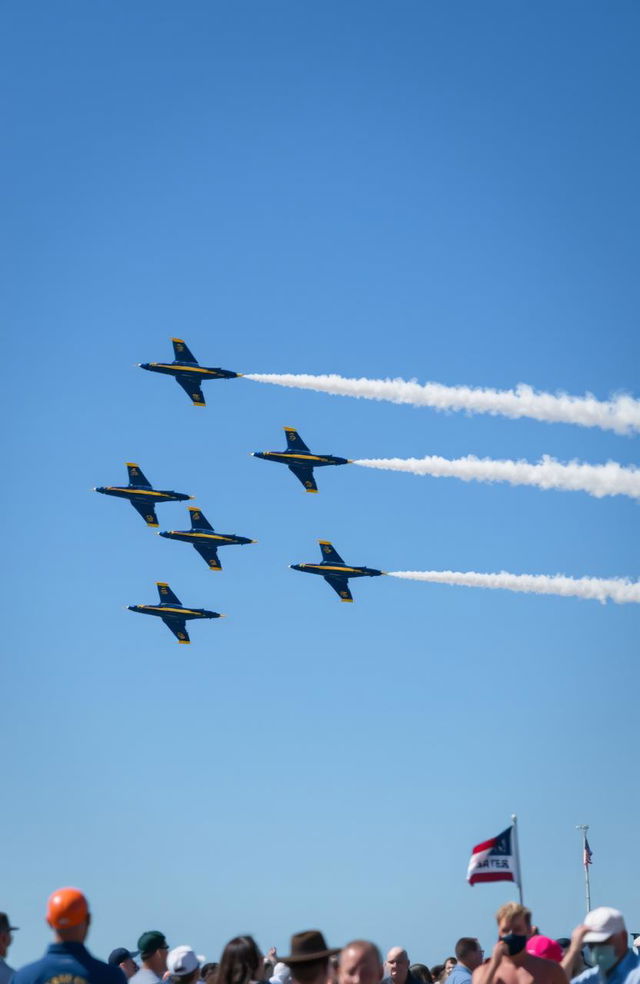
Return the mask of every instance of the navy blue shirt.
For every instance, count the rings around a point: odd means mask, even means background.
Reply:
[[[126,978],[121,968],[111,966],[93,957],[81,943],[73,942],[58,942],[50,945],[42,959],[25,966],[15,972],[11,984],[126,984]]]

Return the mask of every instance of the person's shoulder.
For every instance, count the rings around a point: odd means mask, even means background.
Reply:
[[[585,970],[579,975],[571,979],[571,984],[576,984],[576,982],[580,982],[580,984],[586,984],[586,982],[598,980],[600,976],[599,969],[596,967],[592,967]]]
[[[94,957],[94,966],[99,972],[103,980],[112,982],[112,984],[126,984],[126,976],[120,967],[109,964]]]
[[[489,962],[489,957],[483,961],[483,963],[473,971],[472,978],[472,984],[478,984],[483,981],[486,975]]]
[[[12,984],[21,984],[33,980],[39,976],[45,968],[48,963],[46,956],[23,966],[15,971],[11,979]]]

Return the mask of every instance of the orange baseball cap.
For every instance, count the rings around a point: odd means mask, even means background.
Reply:
[[[86,898],[80,890],[72,887],[63,887],[52,893],[47,902],[46,920],[53,929],[63,929],[75,927],[86,921],[89,913],[88,903]]]

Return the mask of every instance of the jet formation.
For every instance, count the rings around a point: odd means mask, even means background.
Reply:
[[[190,638],[186,628],[186,620],[220,618],[224,616],[219,613],[207,610],[184,607],[166,582],[156,582],[159,595],[159,603],[155,605],[137,605],[127,606],[129,610],[139,613],[160,617],[164,623],[176,637],[181,644],[190,644]]]
[[[129,486],[116,486],[96,487],[94,491],[107,495],[128,499],[133,507],[142,517],[148,526],[155,527],[159,526],[155,510],[155,505],[162,502],[190,500],[194,497],[187,494],[166,490],[154,490],[137,463],[128,462],[126,466],[129,474]]]
[[[199,508],[189,507],[189,511],[191,515],[191,530],[178,531],[174,530],[164,531],[157,534],[165,538],[190,543],[206,562],[210,570],[221,571],[222,569],[217,553],[218,547],[230,545],[244,545],[258,542],[251,539],[233,534],[226,534],[216,533]]]
[[[205,380],[238,378],[243,374],[216,367],[201,366],[183,339],[173,338],[174,362],[154,362],[138,364],[145,370],[173,376],[196,406],[206,406],[201,386]],[[314,475],[314,468],[350,464],[352,460],[334,455],[313,453],[293,427],[284,427],[287,445],[284,451],[255,451],[252,456],[286,465],[308,493],[317,493],[318,489]],[[185,530],[164,530],[157,534],[163,538],[191,544],[212,571],[222,571],[218,554],[219,547],[250,544],[258,541],[243,536],[216,532],[199,508],[188,506],[192,528]],[[137,463],[127,462],[129,485],[96,487],[94,491],[128,500],[149,527],[159,527],[155,509],[158,503],[194,499],[190,494],[153,488]],[[159,595],[159,603],[127,606],[133,612],[159,617],[181,644],[190,644],[190,639],[186,627],[187,620],[222,618],[221,614],[207,609],[184,607],[167,582],[156,582]],[[362,566],[348,566],[329,541],[319,540],[322,562],[289,565],[295,570],[322,576],[343,602],[353,602],[348,583],[350,578],[381,576],[385,571]]]
[[[308,493],[317,493],[318,489],[313,473],[315,467],[334,465],[335,466],[353,463],[348,459],[331,455],[320,455],[312,453],[293,427],[284,427],[287,444],[287,450],[280,452],[270,451],[252,452],[253,456],[266,460],[287,465],[289,469],[302,484]]]
[[[353,598],[348,585],[348,579],[356,577],[371,577],[385,575],[384,571],[367,567],[359,567],[347,566],[330,541],[318,540],[321,549],[322,561],[317,564],[306,563],[290,565],[292,569],[303,572],[322,576],[329,585],[339,596],[342,602],[353,602]]]
[[[204,407],[205,401],[201,388],[201,382],[212,379],[223,379],[240,378],[242,374],[216,367],[206,367],[200,365],[186,344],[182,339],[172,338],[175,360],[171,363],[154,362],[138,364],[140,368],[154,372],[172,375],[191,399],[194,405]]]

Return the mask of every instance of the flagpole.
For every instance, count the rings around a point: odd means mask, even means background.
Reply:
[[[589,865],[585,862],[587,858],[587,832],[589,828],[589,825],[580,824],[576,829],[582,830],[583,844],[583,863],[585,874],[585,890],[586,912],[588,913],[591,909],[590,877],[589,874]]]
[[[520,904],[523,904],[523,895],[522,878],[520,858],[517,819],[516,815],[512,814],[511,818],[513,826],[514,852],[516,858],[516,862],[518,874],[518,883]]]

